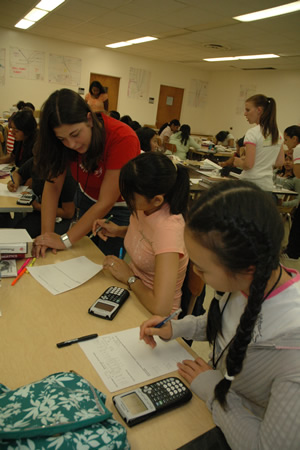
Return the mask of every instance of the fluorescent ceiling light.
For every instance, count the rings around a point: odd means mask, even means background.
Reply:
[[[271,54],[263,54],[261,55],[250,55],[240,56],[228,57],[212,58],[208,58],[204,59],[204,61],[213,62],[232,61],[235,60],[249,60],[262,59],[277,58],[281,57],[279,55]]]
[[[259,20],[277,16],[286,14],[298,11],[300,10],[300,1],[296,1],[291,3],[259,11],[239,16],[234,17],[232,18],[243,22],[247,22]]]
[[[115,43],[106,45],[106,47],[112,48],[116,48],[128,46],[135,44],[137,44],[147,42],[154,40],[157,40],[157,38],[149,36],[144,37],[131,40]]]
[[[137,44],[151,41],[156,40],[157,40],[157,38],[149,36],[145,36],[145,37],[135,39],[127,41],[125,42],[129,42],[131,44]]]
[[[47,14],[48,14],[48,11],[41,10],[36,8],[33,8],[25,17],[25,19],[35,22],[39,20]]]
[[[33,25],[34,25],[35,22],[23,19],[22,19],[14,26],[21,29],[27,29]]]
[[[36,9],[37,8],[48,11],[48,12],[53,10],[65,1],[66,0],[42,0],[36,5]]]
[[[106,47],[114,48],[118,48],[132,45],[131,43],[127,42],[117,42],[119,43],[115,43],[106,45]]]

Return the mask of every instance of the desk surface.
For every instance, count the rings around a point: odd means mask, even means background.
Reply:
[[[17,202],[17,198],[13,197],[0,196],[0,212],[33,212],[33,208],[30,204],[29,206],[23,205],[18,205]],[[0,179],[0,183],[3,184],[7,184],[9,180],[9,175],[8,173],[7,177],[3,178]]]
[[[89,315],[87,311],[91,305],[106,288],[112,285],[123,286],[119,282],[113,279],[109,273],[103,271],[81,286],[68,292],[54,296],[36,282],[30,275],[26,274],[12,287],[10,278],[2,280],[0,307],[2,314],[0,318],[0,340],[1,344],[0,361],[0,382],[12,389],[34,381],[56,372],[74,370],[86,378],[97,388],[107,395],[107,407],[113,412],[116,419],[123,424],[111,400],[113,394],[108,391],[92,365],[77,344],[58,349],[55,343],[96,332],[101,335],[139,326],[150,314],[139,302],[132,292],[129,298],[113,321],[108,321]],[[132,450],[165,449],[173,450],[215,426],[205,404],[194,394],[192,400],[187,404],[132,428],[128,428],[128,437]],[[97,264],[102,264],[103,255],[87,236],[74,245],[71,249],[53,254],[49,253],[45,259],[39,259],[35,264],[42,265],[54,263],[84,255]],[[195,356],[193,352],[180,340],[182,344]]]

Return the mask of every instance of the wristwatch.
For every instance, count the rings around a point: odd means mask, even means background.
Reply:
[[[65,234],[64,234],[60,236],[61,240],[67,249],[73,246],[72,245],[72,244],[66,232]]]
[[[131,285],[136,282],[136,281],[140,279],[140,278],[136,276],[132,276],[128,278],[127,283],[130,290],[131,290]]]

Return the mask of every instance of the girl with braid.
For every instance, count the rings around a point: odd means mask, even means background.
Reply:
[[[220,448],[237,450],[260,449],[299,449],[300,437],[300,275],[297,271],[280,266],[279,259],[283,230],[282,221],[271,196],[252,183],[246,181],[235,180],[220,182],[202,195],[192,206],[185,229],[185,242],[189,255],[195,266],[195,272],[201,276],[205,282],[217,291],[206,316],[187,316],[181,320],[170,321],[160,328],[153,328],[163,317],[154,316],[141,325],[140,336],[150,347],[155,347],[155,335],[167,340],[179,337],[196,340],[208,340],[212,348],[211,358],[208,363],[199,357],[194,360],[186,360],[178,363],[179,374],[191,385],[191,389],[204,401],[212,413],[216,428],[200,437],[198,448]],[[203,444],[204,437],[212,441],[208,447]]]

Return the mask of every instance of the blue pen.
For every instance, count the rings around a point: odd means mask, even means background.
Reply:
[[[156,325],[155,326],[154,328],[160,328],[165,324],[171,320],[179,314],[183,310],[180,308],[178,309],[162,321]]]
[[[123,259],[124,254],[124,250],[122,246],[119,251],[119,259]]]
[[[10,177],[13,184],[15,184],[12,174],[10,172]]]

